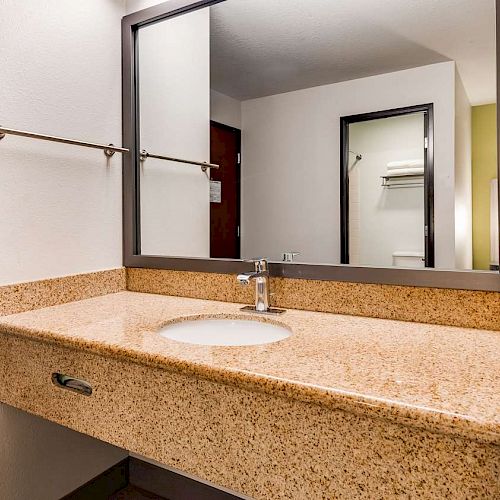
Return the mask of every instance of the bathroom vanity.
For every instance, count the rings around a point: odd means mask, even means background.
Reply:
[[[397,498],[404,496],[423,498],[494,498],[499,495],[500,449],[500,381],[498,374],[499,332],[293,310],[272,318],[243,313],[238,304],[125,291],[8,316],[0,320],[0,401],[161,462],[166,465],[256,499],[309,498]],[[175,322],[210,318],[246,320],[275,323],[291,334],[278,342],[248,346],[195,345],[161,337],[158,330]]]
[[[500,0],[210,0],[45,2],[43,8],[33,0],[2,4],[1,96],[0,156],[1,184],[0,327],[0,402],[117,446],[122,450],[67,432],[113,452],[101,463],[63,441],[59,427],[25,438],[25,415],[18,411],[1,430],[12,439],[0,449],[8,466],[0,465],[0,498],[60,497],[133,453],[173,470],[256,500],[383,499],[500,499],[500,307],[497,107]],[[18,474],[30,475],[43,458],[49,467],[21,491]],[[77,474],[64,485],[54,457]]]

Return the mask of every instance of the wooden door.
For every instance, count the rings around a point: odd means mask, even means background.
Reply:
[[[210,258],[240,258],[240,155],[241,131],[231,127],[211,121],[210,134],[211,147],[210,162],[221,166],[218,170],[210,169],[211,189],[210,216]]]

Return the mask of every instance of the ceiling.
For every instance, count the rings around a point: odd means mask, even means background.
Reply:
[[[242,100],[385,73],[451,60],[455,61],[470,101],[473,106],[496,101],[495,28],[495,0],[227,0],[211,7],[211,72],[212,88],[226,95]]]

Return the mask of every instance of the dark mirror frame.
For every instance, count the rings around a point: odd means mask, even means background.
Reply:
[[[349,264],[349,153],[349,126],[352,124],[385,118],[422,113],[424,117],[424,136],[428,144],[424,145],[425,157],[424,194],[425,201],[424,212],[425,244],[425,268],[434,268],[435,255],[434,246],[434,124],[433,103],[429,103],[386,110],[340,117],[340,149],[341,181],[340,192],[341,207],[340,220],[341,242],[341,264]]]
[[[140,220],[139,157],[138,153],[139,135],[139,122],[137,36],[138,30],[142,27],[212,5],[226,0],[171,0],[126,16],[122,20],[122,93],[123,145],[131,151],[123,156],[123,262],[125,267],[146,268],[229,274],[235,274],[249,270],[249,264],[241,260],[158,256],[154,255],[140,255]],[[270,262],[270,275],[277,277],[379,284],[493,291],[500,292],[500,273],[489,271],[385,268],[362,266]],[[498,74],[500,46],[500,16],[499,12],[500,0],[496,0],[497,64],[497,102],[499,102]],[[497,106],[497,120],[500,124],[500,107]],[[499,127],[497,127],[497,148],[500,141]]]

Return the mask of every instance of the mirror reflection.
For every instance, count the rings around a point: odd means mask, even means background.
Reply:
[[[139,165],[141,254],[150,255],[244,259],[262,256],[274,261],[442,269],[498,269],[498,182],[497,178],[495,0],[355,0],[229,0],[140,28],[138,37],[139,150],[143,151]],[[207,169],[198,163],[214,164]]]

